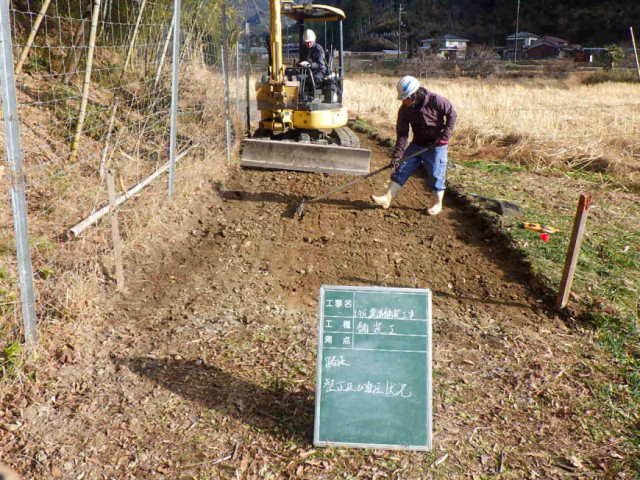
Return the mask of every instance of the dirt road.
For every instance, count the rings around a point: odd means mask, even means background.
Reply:
[[[190,233],[170,254],[139,258],[127,270],[132,283],[128,295],[111,299],[97,323],[85,326],[84,338],[78,341],[75,358],[63,360],[48,375],[51,381],[23,401],[20,417],[3,420],[20,427],[0,437],[8,462],[28,478],[102,479],[379,478],[613,478],[625,445],[608,411],[594,406],[595,389],[605,377],[595,366],[605,361],[585,330],[569,327],[547,309],[545,300],[532,284],[527,269],[462,201],[446,195],[444,212],[435,218],[424,215],[425,192],[422,178],[412,178],[392,210],[374,208],[368,198],[372,191],[382,192],[384,174],[319,204],[307,205],[302,222],[291,217],[302,196],[322,193],[350,179],[298,172],[237,171],[223,189],[204,191],[176,228]],[[434,452],[420,453],[312,448],[312,436],[318,292],[321,284],[419,287],[433,289],[434,361]],[[388,161],[383,151],[373,144],[373,169]]]

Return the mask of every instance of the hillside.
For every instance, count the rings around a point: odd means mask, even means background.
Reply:
[[[640,3],[634,0],[605,1],[585,0],[562,2],[553,2],[549,0],[529,0],[520,4],[519,30],[561,37],[586,46],[601,46],[608,43],[630,43],[629,26],[640,26]],[[503,45],[505,36],[515,32],[517,2],[513,0],[410,0],[401,2],[402,9],[408,13],[403,16],[403,40],[415,48],[421,39],[450,33],[464,36],[475,42],[497,45]],[[329,0],[323,3],[337,6],[345,10],[348,18],[345,33],[347,48],[351,48],[353,43],[363,38],[387,36],[397,43],[398,17],[398,0]],[[248,4],[251,20],[257,29],[264,28],[264,22],[268,20],[268,0],[260,0]],[[260,27],[260,17],[263,22]]]

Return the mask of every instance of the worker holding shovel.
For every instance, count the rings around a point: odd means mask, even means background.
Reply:
[[[427,214],[436,215],[441,212],[444,194],[447,162],[447,146],[457,118],[456,111],[447,99],[422,87],[416,78],[407,75],[397,83],[398,99],[403,101],[398,113],[397,126],[397,139],[392,161],[394,168],[391,178],[391,183],[386,193],[380,196],[372,195],[372,201],[386,209],[398,195],[406,181],[421,164],[425,167],[427,175],[427,185],[435,198],[427,210]],[[413,134],[412,142],[407,147],[410,128]],[[412,157],[413,154],[430,146],[433,147]]]

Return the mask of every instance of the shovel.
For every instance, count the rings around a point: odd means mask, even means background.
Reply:
[[[355,184],[379,174],[388,169],[392,168],[392,163],[387,165],[367,174],[348,183],[337,187],[334,189],[321,195],[312,198],[304,197],[296,209],[296,214],[299,220],[301,220],[304,214],[304,208],[305,204],[315,202],[326,198]],[[424,148],[402,159],[401,163],[403,163],[407,160],[415,157],[429,150],[435,146],[435,143],[434,145]]]
[[[519,216],[521,212],[519,207],[514,203],[505,200],[501,200],[483,196],[472,193],[468,193],[470,196],[481,199],[494,202],[497,204],[498,210],[501,215],[506,216]]]

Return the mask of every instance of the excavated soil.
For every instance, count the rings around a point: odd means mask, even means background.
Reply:
[[[528,269],[480,217],[452,194],[445,197],[445,208],[438,217],[423,214],[426,198],[423,178],[411,178],[392,210],[381,210],[370,203],[369,194],[382,191],[386,173],[318,203],[306,205],[302,221],[293,218],[294,209],[305,195],[320,195],[351,178],[282,171],[237,170],[224,187],[204,190],[174,228],[186,234],[173,246],[134,260],[128,266],[129,292],[125,295],[115,295],[104,305],[101,317],[84,326],[83,333],[48,373],[49,380],[15,403],[19,408],[5,414],[0,439],[6,462],[28,478],[102,479],[403,478],[615,478],[624,452],[622,433],[608,411],[594,404],[599,387],[616,379],[597,366],[609,362],[593,344],[590,331],[566,323],[548,308],[548,300],[535,286]],[[434,450],[428,453],[314,448],[312,444],[318,294],[322,284],[421,287],[433,290]],[[372,170],[388,161],[387,153],[372,143]]]

